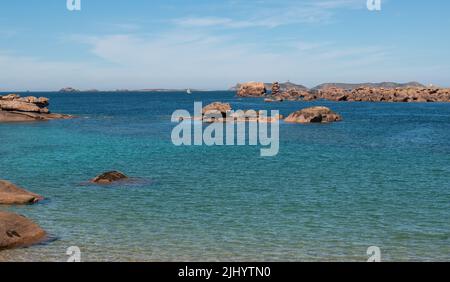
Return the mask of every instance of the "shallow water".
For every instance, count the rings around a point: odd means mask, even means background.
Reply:
[[[0,176],[49,199],[37,205],[21,207],[0,207],[29,216],[57,239],[47,244],[24,249],[0,252],[0,261],[67,261],[66,249],[71,246],[80,246],[83,261],[276,261],[280,260],[297,261],[338,260],[365,261],[367,248],[374,245],[381,248],[383,261],[450,261],[450,104],[396,104],[374,103],[288,102],[277,104],[265,104],[262,99],[237,99],[232,92],[211,92],[188,95],[184,93],[84,93],[68,94],[46,93],[30,94],[50,97],[52,111],[79,115],[78,119],[38,123],[0,124]],[[273,158],[261,158],[258,146],[175,147],[171,141],[171,130],[176,125],[170,122],[171,113],[177,109],[193,110],[193,101],[225,101],[240,109],[278,109],[285,115],[310,105],[326,105],[343,115],[344,122],[325,125],[280,124],[280,154]],[[112,169],[122,171],[139,180],[109,187],[92,185],[85,183],[97,174]]]

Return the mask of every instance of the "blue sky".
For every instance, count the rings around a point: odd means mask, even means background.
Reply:
[[[66,0],[16,0],[2,2],[0,8],[0,90],[53,90],[68,86],[84,89],[149,88],[181,88],[226,89],[238,82],[247,81],[290,81],[310,86],[325,82],[345,82],[416,81],[450,87],[450,16],[450,1],[382,0],[381,11],[368,11],[365,0],[183,0],[135,0],[131,1],[107,0],[81,0],[82,11],[67,11]]]

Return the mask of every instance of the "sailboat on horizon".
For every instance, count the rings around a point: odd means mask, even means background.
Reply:
[[[193,93],[192,92],[190,88],[189,87],[186,91],[188,95],[189,93],[189,95]]]

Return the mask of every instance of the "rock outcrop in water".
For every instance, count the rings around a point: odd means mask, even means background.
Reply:
[[[292,88],[281,90],[282,89],[278,83],[272,84],[272,93],[268,96],[265,95],[265,86],[263,91],[263,83],[248,82],[248,83],[240,84],[238,90],[238,96],[243,97],[265,97],[265,102],[299,101],[328,100],[332,101],[367,102],[392,102],[396,103],[417,102],[450,102],[450,88],[425,87],[417,83],[398,84],[392,83],[370,84],[325,84],[314,88],[310,90],[306,88]],[[344,88],[347,86],[351,88]]]
[[[281,88],[278,82],[274,82],[271,88],[272,88],[270,97],[265,98],[264,101],[267,102],[281,102],[285,100],[285,96],[284,98],[281,94]]]
[[[10,205],[33,204],[44,199],[42,196],[30,192],[11,183],[10,181],[0,180],[0,204]]]
[[[205,123],[224,122],[252,122],[269,123],[277,121],[283,118],[281,115],[273,116],[268,116],[264,111],[248,110],[233,110],[230,104],[218,102],[214,102],[206,106],[202,109],[202,115],[187,118],[193,120],[201,121]],[[185,118],[180,118],[180,121],[184,119]]]
[[[32,96],[26,97],[20,97],[20,95],[14,94],[8,94],[10,95],[0,96],[0,122],[14,122],[37,121],[43,121],[55,119],[68,119],[73,117],[69,115],[57,114],[50,113],[48,108],[49,104],[49,99],[44,97],[37,98]]]
[[[243,97],[261,97],[265,95],[267,91],[264,83],[262,82],[249,82],[241,84],[240,83],[237,93],[238,96]]]
[[[203,118],[206,115],[218,114],[222,116],[222,117],[226,117],[227,113],[229,113],[232,109],[231,105],[228,103],[215,102],[213,103],[208,105],[203,108],[202,110]]]
[[[231,104],[226,103],[215,102],[204,107],[202,111],[202,117],[193,117],[197,120],[201,120],[206,123],[221,122],[256,122],[267,123],[274,122],[283,118],[281,115],[270,117],[264,116],[262,111],[248,110],[243,110],[233,111]]]
[[[399,88],[425,88],[426,86],[418,82],[412,81],[414,82],[400,83],[392,82],[370,83],[324,83],[317,86],[311,89],[312,90],[318,90],[333,87],[337,88],[353,90],[354,89],[363,87],[374,88],[386,88],[390,89]]]
[[[278,84],[280,88],[280,92],[284,92],[291,89],[308,90],[308,88],[303,85],[295,84],[288,81],[283,83],[278,82]],[[238,84],[230,88],[229,87],[229,91],[238,91],[240,87],[243,84],[239,84],[238,82]],[[265,88],[270,90],[273,84],[274,83],[267,83],[267,82],[263,84],[265,84]]]
[[[46,239],[47,233],[40,227],[35,223],[23,216],[17,214],[6,212],[0,212],[0,251],[2,250],[15,248],[26,247],[36,244],[40,243]]]
[[[396,103],[404,102],[450,102],[450,89],[440,88],[406,87],[408,88],[380,88],[362,87],[350,90],[351,89],[345,89],[333,87],[330,87],[315,91],[318,98],[334,101],[354,101],[377,102],[398,102]]]
[[[342,117],[326,107],[322,107],[313,107],[304,109],[293,113],[286,118],[284,122],[293,123],[327,123],[341,121]]]
[[[438,88],[375,88],[363,87],[352,89],[346,89],[335,87],[330,87],[321,89],[308,91],[292,89],[272,96],[265,99],[266,102],[281,102],[286,100],[293,101],[307,101],[320,100],[320,99],[340,102],[344,101],[351,102],[392,102],[396,103],[417,102],[450,102],[450,89]]]
[[[32,96],[26,97],[21,98],[18,94],[10,94],[5,96],[0,96],[0,109],[7,111],[17,111],[26,112],[41,113],[45,114],[50,112],[47,107],[49,104],[49,99],[43,97],[37,98]]]
[[[118,181],[122,181],[128,179],[128,176],[120,172],[116,171],[109,171],[111,172],[106,172],[98,176],[91,180],[92,183],[101,184],[110,184]]]
[[[272,95],[275,96],[280,94],[281,88],[278,82],[274,82],[272,85]]]

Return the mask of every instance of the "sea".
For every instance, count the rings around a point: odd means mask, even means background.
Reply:
[[[81,261],[352,261],[363,262],[370,259],[369,246],[379,248],[381,261],[450,261],[450,103],[381,103],[316,101],[312,102],[290,101],[279,103],[264,103],[263,98],[238,98],[234,91],[194,92],[190,96],[184,92],[38,93],[22,93],[26,95],[49,97],[52,112],[76,115],[76,119],[41,122],[0,124],[0,177],[47,198],[39,204],[27,206],[1,206],[0,210],[6,210],[24,215],[36,222],[49,233],[49,240],[36,246],[0,252],[0,261],[66,261],[71,257],[66,253],[70,247],[79,248]],[[344,117],[342,122],[326,124],[290,124],[281,122],[279,126],[279,154],[272,157],[261,157],[260,146],[174,146],[170,134],[177,124],[170,121],[172,113],[179,108],[193,112],[194,102],[212,103],[216,101],[230,103],[234,109],[277,110],[285,116],[295,111],[312,106],[327,106]],[[93,185],[88,181],[97,175],[109,170],[118,170],[130,176],[132,180],[106,186]]]

